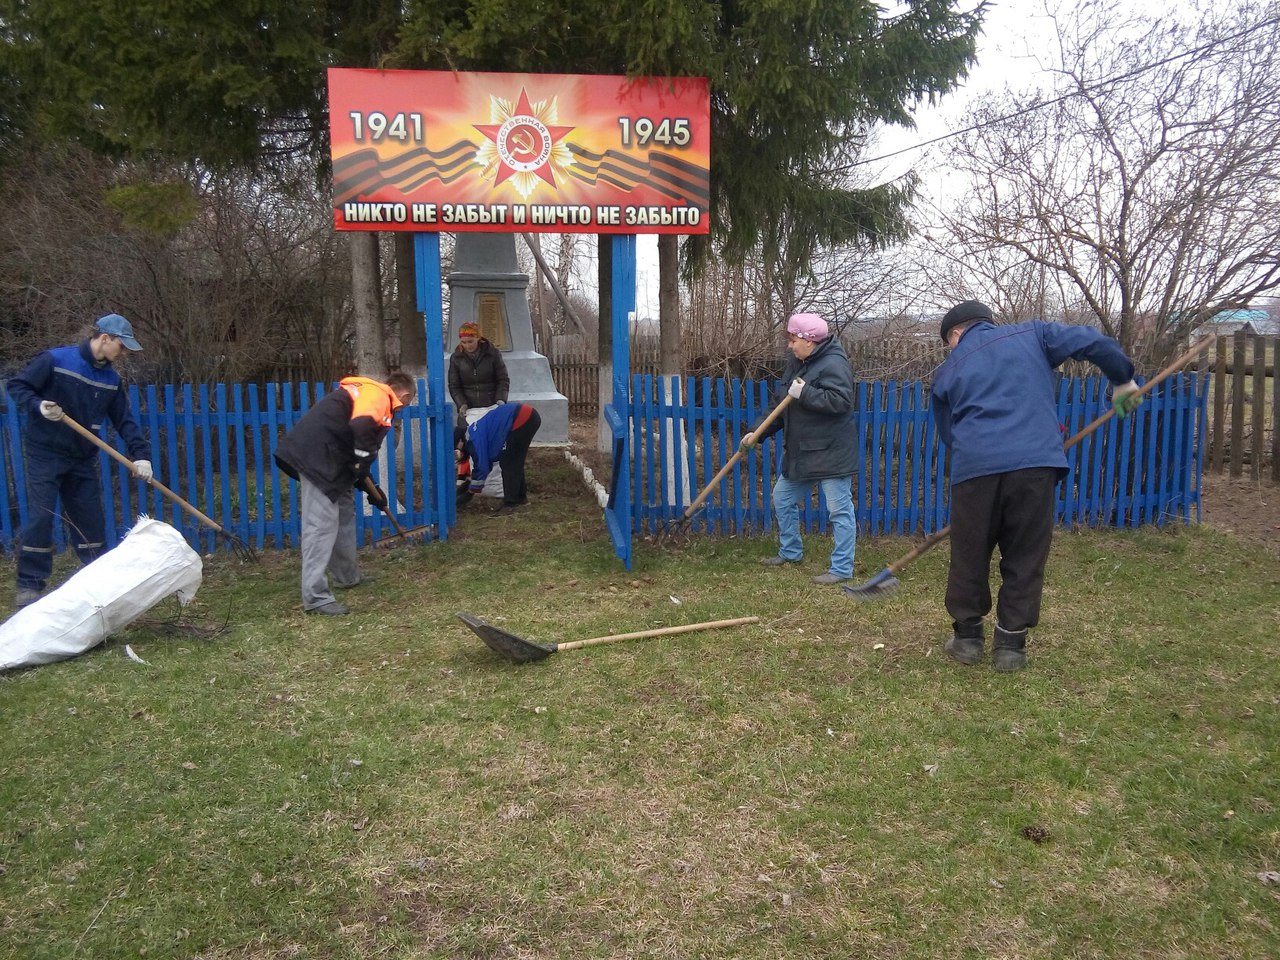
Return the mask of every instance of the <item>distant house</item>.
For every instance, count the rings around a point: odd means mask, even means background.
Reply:
[[[1230,335],[1238,332],[1263,335],[1280,335],[1280,319],[1271,316],[1268,311],[1255,309],[1222,310],[1207,322],[1201,330],[1202,333],[1210,333],[1214,335]]]

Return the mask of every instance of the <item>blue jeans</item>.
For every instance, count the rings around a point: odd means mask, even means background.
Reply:
[[[834,545],[828,572],[844,579],[852,576],[856,541],[856,523],[852,497],[852,475],[815,481],[795,482],[779,476],[773,488],[772,501],[779,529],[779,556],[789,561],[799,561],[803,555],[803,543],[800,532],[799,511],[801,500],[808,497],[815,482],[819,484],[825,499],[833,533]]]

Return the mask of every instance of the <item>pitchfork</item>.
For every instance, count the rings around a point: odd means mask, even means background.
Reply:
[[[235,553],[241,560],[258,561],[258,557],[252,547],[237,536],[224,528],[166,486],[153,476],[145,481],[206,526],[220,534],[229,544]],[[133,472],[135,468],[133,462],[103,440],[96,434],[80,424],[65,412],[59,420]]]

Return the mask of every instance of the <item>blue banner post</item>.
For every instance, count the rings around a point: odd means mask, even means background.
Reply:
[[[631,464],[628,429],[630,400],[629,394],[630,354],[629,343],[630,323],[636,308],[636,235],[620,234],[612,238],[612,398],[604,412],[612,435],[612,467],[609,497],[605,510],[605,518],[616,553],[628,571],[632,567]]]
[[[432,423],[431,466],[424,490],[434,494],[434,509],[428,512],[436,517],[438,539],[445,540],[451,527],[456,524],[455,472],[452,425],[447,411],[444,360],[442,283],[439,234],[422,232],[414,234],[415,267],[418,308],[424,316],[427,365],[427,397],[418,398],[423,414]]]

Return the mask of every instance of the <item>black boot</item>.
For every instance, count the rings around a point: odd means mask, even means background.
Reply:
[[[954,660],[965,665],[974,665],[981,661],[984,651],[985,640],[982,622],[975,625],[954,623],[954,635],[944,643],[944,652]]]
[[[997,671],[1010,672],[1023,669],[1026,664],[1025,646],[1028,630],[1008,631],[997,625],[994,632],[993,648],[994,660],[994,667]]]

